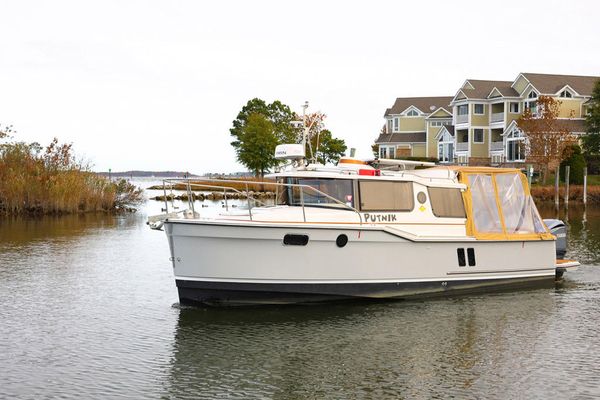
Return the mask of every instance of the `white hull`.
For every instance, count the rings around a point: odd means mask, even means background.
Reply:
[[[314,301],[352,297],[375,298],[401,298],[477,289],[554,282],[555,272],[555,241],[490,241],[474,240],[468,237],[424,240],[385,226],[369,226],[329,224],[278,224],[242,222],[190,220],[175,220],[164,223],[169,238],[175,275],[182,303],[270,303]],[[310,241],[305,245],[283,245],[283,239],[286,234],[308,235]],[[338,247],[335,242],[339,235],[346,235],[349,242],[343,247]],[[466,266],[459,266],[458,249],[464,249]],[[473,249],[474,260],[468,260],[468,249]]]

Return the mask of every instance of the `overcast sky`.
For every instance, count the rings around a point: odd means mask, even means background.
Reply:
[[[0,4],[0,124],[14,124],[19,139],[47,143],[56,135],[62,142],[73,142],[76,152],[93,163],[95,170],[180,170],[201,173],[245,170],[235,160],[229,129],[240,108],[251,98],[258,97],[270,102],[278,98],[299,113],[304,100],[311,102],[309,110],[327,113],[326,126],[351,147],[357,147],[359,156],[370,156],[370,146],[383,124],[383,112],[400,96],[453,95],[466,78],[513,80],[519,72],[600,75],[600,2],[594,1],[397,1],[302,1],[81,1],[44,1],[2,0]]]

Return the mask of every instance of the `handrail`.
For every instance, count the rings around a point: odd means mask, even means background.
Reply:
[[[355,212],[359,219],[359,224],[362,225],[362,218],[359,211],[355,208],[309,185],[301,184],[296,184],[273,182],[261,182],[260,185],[268,185],[282,187],[295,187],[300,188],[301,204],[304,222],[306,222],[306,216],[304,198],[304,190],[308,189],[342,206],[346,209]],[[163,189],[166,189],[166,183],[181,183],[185,182],[188,195],[188,204],[195,216],[193,201],[194,203],[191,186],[198,187],[219,189],[223,189],[224,193],[228,190],[241,194],[245,193],[235,188],[226,186],[214,185],[194,182],[195,178],[167,178],[163,180]],[[249,215],[251,222],[253,219],[250,200],[257,202],[266,207],[267,204],[251,196],[248,187],[248,181],[207,178],[201,178],[202,181],[220,183],[241,183],[246,185],[246,195],[248,202]],[[168,206],[167,197],[165,194],[165,212],[168,213]]]

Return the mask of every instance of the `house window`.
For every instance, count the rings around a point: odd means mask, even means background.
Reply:
[[[380,146],[379,152],[381,160],[382,159],[391,159],[395,158],[395,147],[393,146]]]
[[[535,91],[531,91],[528,96],[529,99],[534,99],[538,97],[537,93]]]
[[[392,131],[393,126],[393,122],[392,119],[388,119],[387,122],[387,133],[391,133]]]
[[[567,90],[562,90],[564,91],[560,92],[560,97],[563,98],[572,98],[572,94],[571,92]]]
[[[514,113],[517,114],[521,111],[519,111],[520,106],[519,108],[520,103],[518,102],[511,102],[509,108],[510,106],[510,113]]]
[[[398,132],[399,130],[399,118],[397,117],[396,116],[393,120],[393,132]]]
[[[483,115],[484,113],[484,105],[482,104],[474,104],[474,114],[479,115]]]
[[[418,116],[419,115],[417,111],[413,110],[410,110],[406,115],[410,117]]]
[[[505,146],[505,153],[507,161],[512,162],[520,162],[525,161],[526,151],[526,140],[524,134],[519,129],[515,128],[508,135],[506,139]]]
[[[483,129],[474,129],[474,138],[473,142],[476,143],[482,143],[484,142],[484,138]]]
[[[468,115],[468,105],[461,105],[457,107],[458,116],[459,115]]]

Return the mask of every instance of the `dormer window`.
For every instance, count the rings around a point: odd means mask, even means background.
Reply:
[[[561,91],[559,95],[562,98],[572,98],[572,93],[568,90],[564,89],[566,90]]]
[[[535,91],[531,91],[528,96],[529,99],[534,99],[538,97],[538,95]]]
[[[413,110],[410,110],[406,115],[410,117],[414,117],[419,115],[417,111]]]

